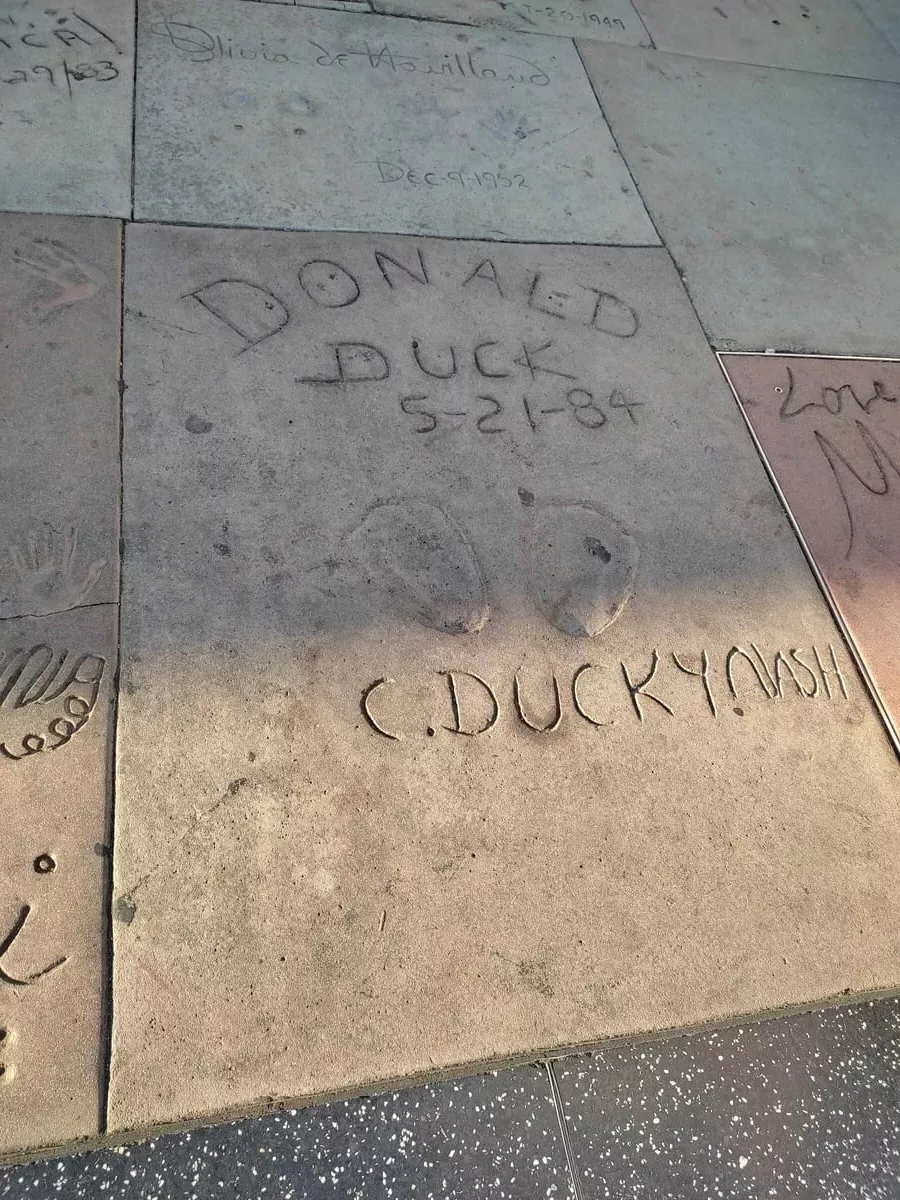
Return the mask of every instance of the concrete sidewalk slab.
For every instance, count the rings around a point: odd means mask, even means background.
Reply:
[[[119,405],[117,390],[121,228],[115,220],[7,215],[0,216],[0,379],[0,822],[4,831],[0,867],[0,1154],[72,1143],[99,1133],[102,1100],[105,906],[105,880],[109,865],[108,809],[113,681],[116,665]]]
[[[5,0],[0,7],[0,91],[4,97],[0,131],[0,208],[7,210],[128,217],[131,209],[131,158],[134,51],[134,6],[111,0],[81,0],[77,6],[49,7],[37,0]]]
[[[168,0],[151,0],[141,8],[136,140],[136,215],[142,219],[279,227],[368,229],[500,238],[647,244],[658,240],[602,116],[573,46],[562,40],[475,33],[446,26],[270,5],[190,0],[175,10]],[[353,93],[354,121],[347,121],[348,90]]]
[[[482,28],[571,37],[575,36],[649,47],[653,42],[630,0],[568,0],[560,6],[531,3],[527,0],[372,0],[376,11],[392,15],[461,23]]]
[[[900,54],[885,34],[864,14],[856,0],[810,0],[809,4],[788,0],[650,0],[634,0],[658,50],[693,55],[704,58],[862,78],[893,81],[900,81]]]
[[[722,350],[778,349],[882,356],[896,353],[900,323],[900,286],[892,259],[900,235],[899,168],[894,135],[900,124],[900,86],[716,62],[585,42],[581,49],[606,116],[661,233],[683,272],[690,295],[713,343]]]
[[[805,541],[860,652],[899,737],[900,733],[900,638],[897,633],[897,598],[900,585],[900,525],[897,496],[900,485],[900,424],[896,410],[900,399],[900,362],[728,354],[722,361]]]
[[[2,543],[0,547],[0,617],[40,615],[81,605],[116,602],[118,595],[119,399],[117,389],[119,361],[121,225],[113,220],[4,214],[0,218],[0,327],[3,331],[0,424]]]
[[[123,664],[117,788],[114,1041],[109,1118],[115,1131],[353,1090],[626,1033],[679,1026],[897,984],[899,823],[895,760],[665,252],[143,226],[128,230]]]
[[[102,1115],[105,1054],[104,1021],[107,982],[104,956],[107,925],[105,907],[109,849],[108,810],[113,682],[116,666],[117,607],[102,605],[40,618],[0,620],[0,816],[5,834],[0,859],[0,1078],[0,1154],[18,1154],[45,1147],[68,1146],[98,1134]]]

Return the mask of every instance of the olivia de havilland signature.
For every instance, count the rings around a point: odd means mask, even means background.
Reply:
[[[375,43],[365,39],[357,45],[332,49],[309,39],[306,44],[315,52],[313,61],[318,66],[326,68],[346,68],[354,65],[395,74],[401,73],[427,75],[457,80],[519,84],[545,88],[550,82],[550,75],[537,64],[512,54],[475,48],[424,56],[401,53],[389,42]],[[155,22],[149,27],[152,35],[166,39],[179,55],[191,63],[199,64],[225,60],[259,61],[274,64],[307,65],[308,56],[301,58],[282,50],[275,50],[262,40],[255,46],[241,45],[232,38],[185,23],[166,19]]]

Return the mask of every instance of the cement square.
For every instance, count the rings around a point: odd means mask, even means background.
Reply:
[[[376,11],[394,15],[461,23],[482,28],[506,29],[521,32],[571,37],[575,36],[649,47],[653,43],[631,0],[568,0],[561,6],[532,3],[528,0],[506,0],[498,5],[497,0],[372,0]]]
[[[106,882],[110,869],[107,831],[112,681],[116,667],[119,440],[118,364],[121,226],[106,219],[2,214],[0,220],[0,583],[0,818],[4,832],[0,864],[0,1156],[72,1142],[98,1133],[105,1048],[103,1025]]]
[[[788,0],[763,0],[762,4],[740,0],[634,0],[658,50],[759,65],[845,76],[895,81],[900,80],[900,56],[888,37],[866,16],[857,0],[813,0],[809,5]]]
[[[723,364],[804,540],[862,656],[869,675],[900,739],[900,638],[897,631],[897,605],[900,594],[900,527],[897,508],[900,488],[900,420],[895,408],[900,400],[900,362],[765,355],[723,355]]]
[[[76,6],[49,7],[38,0],[0,0],[0,89],[3,95],[3,115],[0,124],[0,209],[109,216],[129,216],[131,209],[132,99],[134,60],[134,5],[113,0],[80,0]]]
[[[573,45],[559,39],[472,32],[436,24],[227,0],[190,0],[174,10],[169,0],[147,0],[140,12],[135,185],[136,214],[140,219],[275,227],[359,229],[499,238],[654,244],[659,242],[603,118]],[[348,93],[353,97],[353,120],[348,120]]]
[[[0,617],[39,615],[83,605],[115,602],[118,596],[119,395],[117,390],[119,362],[121,225],[116,220],[1,214],[0,219],[0,324],[2,331],[0,401]]]
[[[900,284],[892,261],[900,233],[900,166],[894,132],[900,125],[900,86],[710,61],[585,42],[581,49],[605,113],[649,209],[684,274],[684,280],[712,342],[722,350],[779,350],[890,356],[897,351],[900,316]]]
[[[105,1056],[105,995],[106,883],[109,857],[107,796],[110,767],[112,683],[116,667],[116,607],[108,604],[44,617],[0,620],[0,811],[4,832],[0,871],[0,1155],[15,1155],[38,1148],[68,1145],[99,1133]]]
[[[127,230],[124,587],[116,820],[115,1020],[109,1113],[114,1130],[345,1093],[639,1031],[680,1026],[898,984],[897,764],[880,721],[841,641],[666,252],[135,225]]]

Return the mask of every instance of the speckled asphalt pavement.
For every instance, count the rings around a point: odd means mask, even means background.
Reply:
[[[158,1137],[148,1142],[0,1169],[0,1196],[5,1200],[86,1200],[102,1196],[155,1200],[443,1200],[551,1198],[577,1200],[674,1200],[694,1196],[749,1200],[788,1197],[804,1200],[889,1200],[900,1195],[900,1001],[892,999],[788,1017],[743,1027],[626,1046],[375,1097]]]

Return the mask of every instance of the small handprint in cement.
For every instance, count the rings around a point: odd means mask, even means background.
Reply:
[[[96,295],[104,280],[102,273],[84,262],[58,240],[37,238],[32,242],[26,253],[16,250],[13,257],[19,267],[41,280],[45,280],[56,287],[55,294],[32,305],[33,312],[43,315]]]
[[[8,573],[8,583],[0,597],[0,617],[39,616],[71,609],[84,604],[94,589],[106,565],[106,559],[96,559],[84,568],[76,562],[78,547],[78,532],[71,526],[60,532],[47,524],[42,535],[32,537],[25,548],[13,546],[8,549],[13,571]]]

